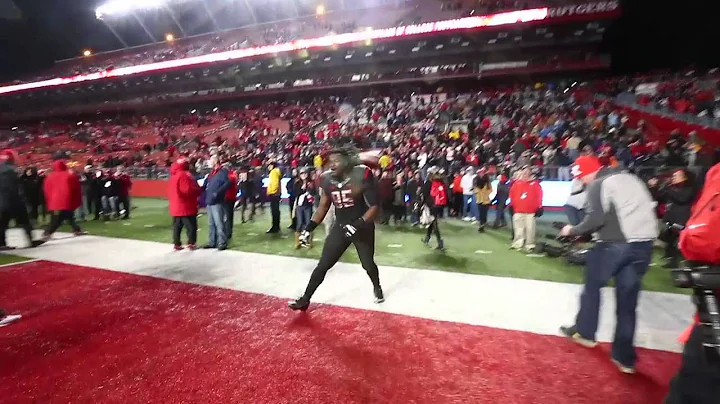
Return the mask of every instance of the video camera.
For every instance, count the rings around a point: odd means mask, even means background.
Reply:
[[[694,262],[690,262],[681,268],[673,269],[672,273],[674,284],[680,288],[689,288],[693,289],[693,302],[697,308],[699,319],[703,334],[703,344],[706,349],[712,351],[713,356],[720,357],[720,316],[718,300],[718,291],[720,291],[720,266],[716,265],[706,265]]]
[[[541,254],[546,254],[547,256],[555,258],[564,257],[568,263],[578,265],[585,265],[588,249],[582,245],[592,241],[592,236],[588,234],[589,235],[571,236],[546,235],[545,238],[559,243],[560,246],[543,242],[537,243],[536,249],[536,253]],[[557,230],[561,230],[566,224],[561,222],[553,222],[552,227]]]

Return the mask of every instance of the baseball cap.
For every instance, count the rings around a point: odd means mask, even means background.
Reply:
[[[572,167],[572,173],[575,178],[582,178],[590,174],[597,172],[602,166],[601,162],[597,157],[593,156],[579,156],[575,161]]]

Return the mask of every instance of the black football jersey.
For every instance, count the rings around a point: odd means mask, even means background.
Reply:
[[[330,197],[335,208],[335,214],[337,222],[341,224],[349,224],[363,216],[371,206],[375,206],[378,204],[377,197],[377,185],[372,171],[366,166],[359,165],[352,168],[351,172],[344,180],[340,181],[332,175],[332,171],[327,171],[323,173],[320,179],[320,184],[324,194]]]

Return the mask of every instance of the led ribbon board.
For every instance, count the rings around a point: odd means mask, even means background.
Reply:
[[[21,84],[0,87],[0,94],[7,94],[27,90],[49,87],[53,87],[114,77],[119,77],[183,67],[203,65],[223,61],[237,60],[250,57],[316,48],[320,48],[378,39],[396,38],[431,33],[453,31],[505,25],[544,20],[548,18],[549,12],[548,8],[533,9],[507,12],[484,16],[477,16],[383,29],[326,36],[321,38],[303,39],[281,44],[248,48],[168,61],[124,67],[105,71],[68,77],[63,77]]]

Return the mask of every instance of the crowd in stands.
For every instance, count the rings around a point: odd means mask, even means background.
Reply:
[[[454,173],[468,166],[497,172],[508,166],[531,166],[546,178],[570,180],[569,165],[584,151],[594,152],[610,164],[631,167],[682,166],[713,158],[714,150],[686,133],[673,133],[668,142],[648,132],[643,122],[634,122],[609,103],[592,99],[579,87],[572,91],[550,85],[540,85],[508,91],[491,91],[461,95],[436,94],[424,96],[408,95],[391,98],[368,98],[354,106],[336,97],[298,104],[277,102],[237,109],[136,116],[67,124],[42,123],[0,134],[0,146],[17,150],[21,156],[20,164],[45,169],[59,155],[82,167],[88,162],[110,168],[123,165],[136,175],[165,175],[171,161],[182,153],[202,173],[211,154],[222,154],[232,165],[262,167],[270,158],[288,170],[317,164],[316,158],[338,141],[352,141],[359,149],[383,149],[382,168],[391,172],[402,171],[407,177],[434,164]]]

